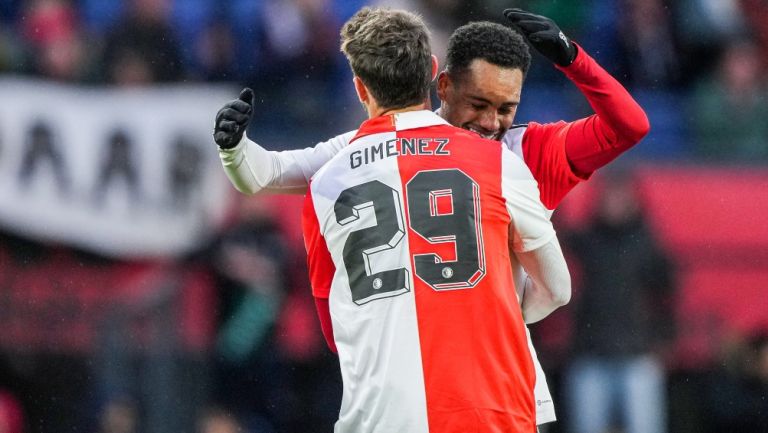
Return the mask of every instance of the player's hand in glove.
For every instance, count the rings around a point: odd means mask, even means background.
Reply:
[[[253,91],[249,88],[244,88],[237,99],[228,102],[218,111],[215,121],[214,135],[214,140],[221,149],[229,149],[235,147],[240,141],[246,130],[252,114],[253,106]]]
[[[516,8],[512,8],[503,10],[504,16],[511,22],[511,26],[522,34],[526,39],[530,45],[551,61],[563,67],[570,65],[575,59],[577,52],[577,48],[563,33],[554,21],[546,17],[538,15]]]

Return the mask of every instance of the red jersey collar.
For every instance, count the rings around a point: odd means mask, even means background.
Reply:
[[[355,135],[350,141],[350,144],[359,138],[377,133],[390,132],[412,129],[437,125],[448,125],[447,121],[432,111],[426,110],[417,110],[385,115],[373,118],[363,122]]]

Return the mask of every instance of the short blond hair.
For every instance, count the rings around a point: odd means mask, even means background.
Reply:
[[[364,7],[348,20],[341,30],[341,50],[347,58],[353,73],[361,79],[377,102],[382,108],[401,108],[421,103],[427,98],[432,75],[432,64],[429,31],[420,16],[403,10]]]

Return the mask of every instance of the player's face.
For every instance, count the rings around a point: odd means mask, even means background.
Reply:
[[[512,125],[520,100],[523,78],[522,70],[499,67],[481,59],[476,59],[470,64],[467,72],[460,77],[451,77],[445,71],[439,75],[437,88],[441,103],[441,115],[452,125],[473,131],[485,138],[499,140]]]

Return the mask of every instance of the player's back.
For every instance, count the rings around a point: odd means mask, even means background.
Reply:
[[[522,201],[539,201],[534,181],[522,162],[499,143],[449,125],[432,112],[420,111],[381,117],[365,122],[352,142],[316,174],[311,183],[304,220],[314,295],[328,298],[344,384],[344,395],[336,432],[535,432],[533,392],[534,373],[523,323],[510,269],[509,244],[516,242],[540,242],[535,233],[521,233],[529,238],[509,239],[510,221],[525,218]],[[518,183],[534,190],[530,197],[518,197]]]

